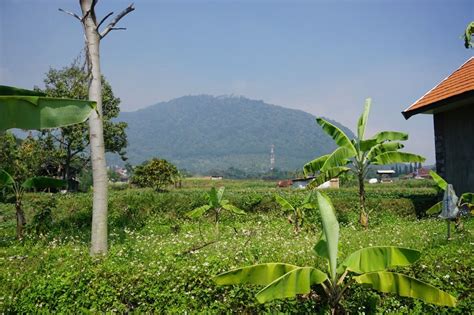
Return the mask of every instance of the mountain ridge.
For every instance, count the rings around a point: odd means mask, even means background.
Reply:
[[[262,100],[254,100],[241,96],[215,96],[202,94],[184,96],[156,104],[131,112],[122,112],[118,119],[127,122],[129,126],[127,130],[129,145],[127,151],[130,163],[136,164],[156,156],[167,159],[181,168],[185,168],[194,173],[204,174],[211,170],[233,167],[252,172],[264,172],[270,168],[270,146],[275,144],[276,168],[290,170],[301,168],[304,163],[318,156],[332,151],[336,146],[333,140],[322,131],[315,121],[315,116],[303,111],[266,103]],[[352,131],[336,122],[331,121],[351,136]]]

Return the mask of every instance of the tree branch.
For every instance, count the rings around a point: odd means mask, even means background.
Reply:
[[[113,15],[114,12],[111,12],[109,13],[101,20],[97,26],[96,30],[99,31],[100,26],[104,23],[106,19],[112,15]]]
[[[113,19],[111,23],[109,23],[107,27],[101,32],[100,33],[100,37],[101,39],[105,37],[110,31],[118,28],[114,28],[117,23],[126,15],[131,12],[135,10],[136,9],[132,6],[135,5],[132,3],[125,9],[121,12]],[[119,28],[122,29],[124,28]]]
[[[59,8],[58,10],[62,12],[72,16],[79,20],[81,23],[82,21],[82,19],[76,14],[72,12],[64,10],[65,9]]]

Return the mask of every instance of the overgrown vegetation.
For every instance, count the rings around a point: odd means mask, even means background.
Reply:
[[[386,271],[386,269],[410,265],[419,259],[420,255],[418,251],[408,248],[392,246],[380,246],[363,248],[350,254],[341,264],[338,263],[339,227],[331,201],[325,194],[316,191],[319,210],[321,215],[322,229],[321,237],[314,247],[316,256],[323,259],[328,263],[327,273],[315,267],[301,267],[285,263],[265,263],[235,269],[218,275],[213,278],[218,285],[241,284],[250,284],[266,286],[255,295],[260,304],[277,299],[294,298],[303,295],[318,304],[328,305],[332,314],[344,314],[347,312],[341,307],[341,302],[348,287],[352,284],[365,284],[381,292],[392,293],[407,297],[418,298],[426,302],[444,306],[454,307],[457,302],[453,296],[417,279],[398,273]]]
[[[88,254],[92,210],[89,193],[57,195],[55,203],[49,205],[50,196],[42,193],[25,194],[24,205],[28,223],[26,236],[21,243],[15,240],[15,211],[12,205],[0,205],[0,281],[1,311],[5,313],[62,312],[94,311],[178,313],[189,312],[224,313],[228,311],[252,313],[275,312],[294,313],[323,312],[325,308],[304,297],[294,300],[279,300],[261,305],[255,298],[258,287],[218,287],[211,281],[211,276],[239,266],[279,261],[301,266],[314,265],[315,257],[312,247],[321,234],[319,210],[307,212],[304,228],[296,235],[273,197],[277,192],[293,204],[302,204],[307,192],[275,188],[275,182],[222,180],[219,184],[226,186],[226,200],[246,212],[246,216],[234,216],[223,211],[221,221],[220,241],[201,249],[182,254],[203,240],[197,223],[184,215],[189,211],[206,203],[206,193],[216,182],[210,180],[192,179],[183,181],[183,188],[160,194],[151,189],[130,189],[110,192],[109,205],[109,230],[110,252],[106,258],[91,258]],[[472,267],[474,263],[472,243],[473,220],[466,220],[464,232],[453,234],[453,241],[447,242],[443,232],[444,223],[438,219],[421,218],[427,208],[437,201],[437,192],[430,181],[409,181],[397,183],[367,187],[367,208],[373,210],[370,232],[364,231],[354,224],[358,216],[357,188],[348,188],[326,191],[333,201],[340,227],[339,259],[343,260],[352,252],[364,247],[391,245],[416,249],[422,253],[421,258],[411,266],[397,268],[396,271],[429,283],[458,298],[459,303],[456,308],[448,308],[427,304],[421,301],[381,294],[364,287],[348,286],[342,306],[351,313],[363,312],[367,313],[465,314],[474,308]],[[214,222],[210,219],[202,221],[201,232],[205,238],[212,239]],[[33,217],[42,212],[46,218],[51,213],[48,227],[35,228]],[[316,260],[316,268],[323,269],[326,265],[323,260]]]

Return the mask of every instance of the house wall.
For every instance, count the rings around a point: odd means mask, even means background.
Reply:
[[[454,188],[458,195],[464,192],[474,192],[474,103],[447,111],[434,114],[435,142],[436,162],[437,172],[450,183],[453,184]]]

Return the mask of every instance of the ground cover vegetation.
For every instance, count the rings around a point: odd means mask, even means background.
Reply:
[[[217,182],[203,179],[192,179],[183,181],[183,188],[158,193],[151,189],[129,189],[109,192],[109,232],[110,250],[107,257],[90,257],[88,253],[92,208],[90,203],[91,193],[56,195],[53,203],[48,193],[26,193],[23,202],[28,225],[22,242],[15,240],[15,210],[13,205],[0,204],[0,281],[1,311],[6,312],[35,312],[46,310],[53,312],[102,311],[209,312],[280,312],[293,313],[312,312],[321,313],[329,310],[323,303],[314,303],[310,297],[303,295],[295,299],[277,300],[261,304],[254,298],[261,286],[216,286],[211,276],[242,266],[279,261],[298,266],[312,266],[325,271],[326,262],[316,257],[312,247],[319,239],[322,231],[320,210],[306,211],[305,224],[299,233],[295,233],[274,197],[277,193],[293,204],[302,204],[308,193],[304,191],[275,188],[275,182],[222,180],[218,184],[226,187],[226,200],[247,213],[244,217],[222,211],[219,241],[203,248],[196,248],[203,238],[212,239],[214,234],[214,221],[202,219],[201,227],[185,213],[208,202],[207,193]],[[348,285],[340,305],[349,312],[375,313],[379,312],[455,314],[465,314],[473,309],[473,220],[466,220],[464,231],[453,234],[453,240],[446,241],[443,221],[424,216],[426,210],[438,200],[438,192],[433,181],[407,181],[404,185],[397,183],[367,187],[367,209],[373,209],[370,230],[366,231],[357,225],[358,209],[357,187],[328,190],[327,195],[332,199],[340,226],[339,261],[343,261],[349,254],[362,248],[388,245],[410,248],[421,252],[420,259],[409,266],[396,267],[394,271],[419,279],[456,297],[458,301],[456,309],[428,304],[418,299],[411,299],[377,292],[365,286]]]

